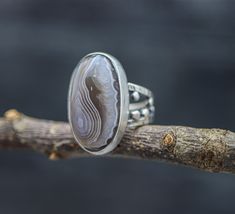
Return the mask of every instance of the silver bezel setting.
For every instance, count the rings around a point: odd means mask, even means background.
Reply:
[[[117,146],[121,140],[124,134],[127,127],[128,121],[129,103],[129,99],[128,84],[125,72],[122,66],[118,60],[114,57],[108,54],[101,52],[95,52],[87,55],[82,58],[83,59],[87,57],[96,55],[100,55],[104,56],[109,59],[118,77],[120,98],[120,106],[119,121],[116,132],[112,140],[107,146],[102,149],[98,151],[91,151],[86,148],[82,145],[80,143],[74,133],[71,121],[71,114],[70,110],[71,100],[71,92],[75,71],[77,70],[75,69],[79,67],[81,60],[75,68],[70,82],[68,98],[68,118],[73,135],[76,140],[80,146],[81,148],[90,153],[96,155],[103,155],[108,153],[114,150]]]

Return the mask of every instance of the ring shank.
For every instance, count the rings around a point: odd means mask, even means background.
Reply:
[[[138,84],[128,83],[128,88],[130,92],[133,91],[131,92],[135,92],[135,91],[145,96],[151,98],[149,97],[153,97],[153,96],[152,92],[148,89],[142,86],[136,85]]]
[[[132,83],[128,83],[128,87],[130,100],[129,108],[129,112],[128,127],[135,127],[151,123],[154,119],[155,108],[154,107],[154,99],[153,94],[150,90],[146,88]]]

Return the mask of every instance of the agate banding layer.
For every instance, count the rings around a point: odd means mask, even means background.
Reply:
[[[84,57],[79,63],[75,69],[71,81],[70,86],[68,103],[69,119],[73,134],[76,140],[82,148],[91,153],[98,154],[104,154],[113,150],[121,140],[127,125],[128,115],[128,107],[129,103],[127,82],[124,70],[118,61],[113,57],[107,54],[101,53],[93,53]]]

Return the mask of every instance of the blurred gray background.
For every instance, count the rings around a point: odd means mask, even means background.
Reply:
[[[79,59],[89,52],[100,51],[111,53],[121,61],[126,71],[129,81],[137,83],[151,88],[155,94],[157,109],[156,123],[167,125],[185,125],[197,127],[218,127],[235,131],[235,52],[235,1],[224,0],[94,0],[0,0],[0,111],[1,115],[8,109],[14,107],[28,115],[36,117],[57,120],[67,120],[66,105],[68,87],[70,76]],[[143,213],[206,214],[235,213],[235,176],[227,174],[212,174],[189,168],[159,162],[103,158],[76,159],[51,162],[45,156],[29,151],[0,151],[0,214],[7,214],[96,213]]]

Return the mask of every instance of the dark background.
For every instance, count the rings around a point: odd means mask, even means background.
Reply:
[[[235,57],[235,1],[222,0],[114,0],[0,0],[0,111],[1,115],[8,109],[14,107],[28,115],[55,120],[67,120],[66,104],[68,87],[70,76],[79,59],[89,52],[102,51],[110,53],[118,58],[125,68],[129,81],[137,83],[151,88],[155,94],[157,111],[156,123],[168,125],[185,125],[197,127],[219,127],[235,131]],[[51,162],[45,156],[29,151],[0,151],[0,213],[4,214],[93,213],[143,213],[206,214],[235,213],[235,176],[227,174],[212,174],[181,166],[177,166],[159,162],[102,158],[76,159]]]

